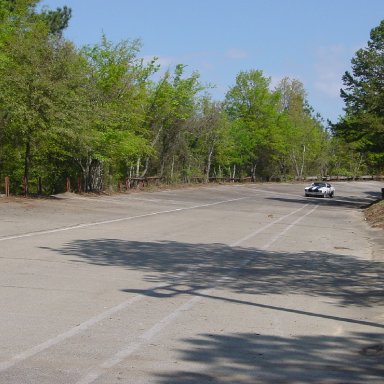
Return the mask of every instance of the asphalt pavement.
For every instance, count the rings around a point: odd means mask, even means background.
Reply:
[[[382,182],[336,182],[335,198],[306,198],[303,193],[304,185],[283,183],[217,185],[136,193],[96,196],[64,194],[52,199],[0,199],[0,384],[88,384],[143,383],[166,384],[247,383],[384,383],[384,231],[369,228],[361,209],[381,197]]]

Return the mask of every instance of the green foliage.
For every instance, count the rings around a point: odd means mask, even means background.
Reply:
[[[64,30],[68,27],[69,21],[72,15],[72,10],[66,6],[62,8],[58,8],[54,11],[50,10],[45,10],[42,12],[42,16],[48,26],[50,31],[52,34],[61,36]]]
[[[160,176],[171,182],[177,181],[190,182],[196,177],[207,182],[211,176],[250,177],[256,180],[287,179],[334,173],[351,175],[378,168],[378,164],[383,164],[383,97],[381,77],[376,75],[382,71],[383,25],[373,30],[368,48],[358,52],[353,62],[353,74],[346,73],[344,79],[346,87],[342,94],[346,102],[346,117],[334,128],[338,137],[333,137],[307,103],[304,85],[298,80],[286,78],[272,91],[271,80],[259,70],[240,71],[223,102],[214,101],[203,92],[208,89],[200,83],[199,73],[188,70],[187,65],[179,64],[161,73],[156,81],[153,76],[160,68],[155,57],[149,63],[140,58],[141,40],[127,40],[114,44],[103,35],[98,44],[77,49],[61,35],[71,18],[71,10],[67,7],[37,12],[38,0],[0,0],[0,180],[10,175],[14,191],[21,191],[21,177],[28,177],[31,192],[37,191],[41,179],[44,194],[64,191],[66,178],[70,177],[73,187],[81,175],[83,190],[99,191],[133,176]]]
[[[384,84],[383,80],[384,72],[384,19],[379,26],[371,30],[370,37],[366,48],[358,50],[352,60],[352,73],[346,71],[343,77],[344,89],[341,90],[341,97],[344,99],[346,115],[338,123],[333,125],[334,132],[348,142],[358,142],[360,152],[366,154],[371,160],[371,164],[378,170],[384,168]]]
[[[311,109],[306,100],[306,94],[303,84],[299,81],[294,79],[284,78],[278,85],[276,90],[280,96],[280,102],[279,109],[282,116],[282,121],[284,133],[280,161],[280,165],[282,169],[300,179],[307,175],[314,176],[318,175],[323,176],[327,173],[328,165],[328,145],[330,141],[330,136],[323,126],[321,119],[314,117]]]
[[[148,131],[145,123],[146,117],[145,113],[148,102],[149,77],[157,70],[154,60],[148,64],[144,65],[143,60],[136,58],[141,45],[139,40],[131,41],[124,41],[115,45],[102,36],[101,44],[84,47],[81,52],[88,65],[87,82],[86,86],[88,103],[87,114],[83,127],[84,137],[78,142],[84,147],[79,152],[78,162],[83,170],[88,183],[92,183],[92,168],[95,161],[108,165],[108,169],[112,171],[121,163],[128,163],[139,156],[145,156],[152,153],[152,149],[148,141]],[[92,188],[87,184],[86,189]]]
[[[236,79],[236,85],[229,90],[226,96],[226,110],[232,122],[231,133],[233,137],[233,141],[236,145],[233,158],[234,163],[249,170],[254,179],[257,171],[260,177],[269,178],[273,172],[274,167],[281,144],[281,127],[278,109],[280,94],[270,91],[270,78],[264,77],[262,71],[258,70],[252,70],[247,72],[240,72]]]
[[[189,174],[191,166],[191,152],[188,143],[188,137],[189,133],[193,127],[193,118],[197,105],[197,95],[203,88],[199,82],[199,74],[195,72],[188,76],[185,76],[185,66],[180,64],[175,67],[174,72],[166,71],[159,81],[151,90],[149,96],[149,102],[147,106],[147,126],[149,129],[149,139],[156,155],[147,160],[147,166],[150,160],[156,173],[169,179],[173,179],[176,172],[185,175]],[[147,167],[143,173],[147,173]]]

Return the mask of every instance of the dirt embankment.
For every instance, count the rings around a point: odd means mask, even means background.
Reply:
[[[365,209],[364,213],[366,219],[372,227],[380,228],[384,229],[384,200],[382,200],[378,202]]]

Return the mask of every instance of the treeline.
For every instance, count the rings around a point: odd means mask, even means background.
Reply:
[[[157,176],[168,182],[188,182],[197,177],[207,181],[212,177],[250,177],[254,180],[287,180],[312,175],[324,176],[328,174],[357,175],[374,169],[375,164],[354,144],[349,144],[341,137],[335,137],[320,118],[308,104],[303,84],[295,79],[285,78],[272,90],[271,81],[260,69],[240,72],[222,101],[214,101],[209,95],[209,87],[202,84],[197,72],[187,73],[186,65],[181,64],[164,71],[154,58],[149,62],[140,57],[141,41],[129,40],[114,44],[103,35],[99,44],[78,48],[61,35],[70,20],[71,10],[65,7],[61,9],[37,11],[38,0],[0,0],[0,181],[9,176],[12,191],[19,188],[22,180],[30,186],[42,185],[45,193],[56,193],[64,190],[68,177],[82,180],[82,191],[99,191],[128,178],[150,176]]]

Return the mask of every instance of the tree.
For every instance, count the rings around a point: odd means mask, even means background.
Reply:
[[[67,139],[73,136],[73,130],[77,125],[81,105],[79,95],[82,91],[82,84],[81,79],[85,77],[85,73],[81,72],[82,62],[81,58],[74,49],[72,44],[60,39],[52,39],[48,37],[49,31],[45,23],[38,21],[30,24],[28,28],[23,28],[14,33],[8,42],[5,51],[9,58],[8,65],[1,70],[0,82],[1,88],[0,103],[8,115],[7,127],[8,139],[20,153],[23,152],[23,174],[26,179],[30,179],[33,168],[37,166],[39,162],[44,162],[44,156],[52,160],[57,156],[63,156]]]
[[[13,36],[11,35],[23,28],[28,28],[28,26],[33,21],[33,17],[35,14],[35,7],[39,0],[0,0],[0,66],[7,62],[7,57],[4,51],[5,46],[9,43],[9,39]]]
[[[378,27],[371,29],[370,38],[365,48],[359,49],[351,60],[352,68],[352,72],[346,71],[342,78],[344,87],[340,92],[342,98],[345,104],[345,116],[332,126],[335,133],[349,142],[356,142],[359,149],[362,153],[366,153],[371,160],[371,164],[378,169],[384,167],[384,19]]]
[[[227,165],[228,161],[229,147],[228,135],[229,127],[227,116],[223,108],[223,103],[212,101],[209,96],[204,96],[199,101],[193,121],[192,128],[189,132],[189,147],[196,166],[195,165],[196,172],[204,177],[204,182],[208,182],[212,171],[212,166],[217,163],[218,166]]]
[[[31,180],[44,175],[49,181],[50,192],[59,191],[58,185],[64,186],[63,178],[83,175],[85,191],[100,190],[134,173],[138,176],[157,175],[172,181],[189,181],[192,176],[204,177],[206,182],[211,175],[223,176],[227,170],[230,177],[249,176],[269,179],[275,176],[294,174],[298,177],[319,168],[323,174],[329,167],[319,155],[329,144],[329,136],[319,119],[307,104],[303,85],[296,80],[284,79],[276,91],[270,89],[271,80],[260,71],[254,70],[239,73],[234,86],[228,91],[224,103],[214,102],[200,93],[207,87],[201,86],[198,72],[186,73],[186,65],[179,64],[172,70],[166,70],[157,82],[150,77],[159,69],[155,59],[148,63],[138,57],[142,42],[135,40],[112,44],[104,35],[99,44],[78,49],[62,36],[71,16],[71,10],[67,7],[37,12],[38,0],[0,0],[0,173],[13,176],[19,183],[22,175]],[[344,169],[347,156],[343,162],[333,159],[331,166],[338,169]],[[368,155],[358,159],[360,164]]]
[[[7,63],[1,74],[1,97],[0,101],[3,108],[10,116],[8,126],[13,128],[13,136],[18,138],[19,142],[24,148],[24,177],[29,178],[31,158],[34,145],[39,141],[39,137],[43,132],[46,125],[51,104],[50,98],[52,69],[51,64],[52,50],[48,43],[45,26],[30,18],[24,23],[24,27],[17,30],[8,39],[4,51],[7,56]]]
[[[145,124],[145,115],[147,100],[147,83],[150,76],[156,69],[154,60],[147,64],[137,57],[141,44],[140,40],[124,41],[114,45],[103,36],[100,44],[84,47],[82,52],[89,65],[89,72],[87,76],[87,89],[89,104],[89,113],[85,128],[88,132],[78,159],[85,177],[87,190],[101,190],[103,181],[103,168],[108,167],[109,174],[113,168],[116,173],[123,162],[126,166],[130,159],[144,156],[152,152],[147,138],[148,134]]]
[[[0,171],[11,176],[11,180],[20,180],[22,175],[30,181],[35,177],[48,175],[44,185],[53,190],[57,175],[64,173],[64,159],[69,157],[67,140],[73,136],[73,130],[76,125],[80,104],[76,92],[83,87],[79,82],[85,73],[78,75],[81,59],[71,43],[62,39],[60,33],[53,33],[44,14],[37,13],[36,7],[38,0],[1,0],[0,5],[0,44],[1,48],[0,63]]]
[[[59,35],[61,37],[64,30],[68,27],[69,21],[72,15],[72,10],[66,6],[62,8],[58,7],[55,11],[49,10],[43,10],[42,14],[41,14],[43,18],[46,22],[48,26],[51,33],[55,35]]]
[[[328,158],[325,154],[327,149],[328,135],[322,124],[320,117],[313,116],[313,111],[306,99],[306,92],[302,83],[299,80],[286,77],[281,80],[276,89],[280,96],[280,101],[279,110],[281,115],[284,132],[284,139],[283,150],[280,157],[281,167],[285,172],[288,167],[297,179],[302,179],[306,173],[323,174],[328,165],[323,162]]]
[[[178,176],[184,172],[186,177],[190,166],[190,153],[188,145],[188,131],[193,127],[192,120],[196,109],[197,101],[197,94],[204,89],[199,80],[199,74],[195,72],[188,76],[185,76],[185,65],[179,64],[174,68],[174,72],[166,71],[162,77],[152,89],[147,114],[147,123],[151,133],[151,144],[156,150],[158,156],[152,158],[157,175],[166,177],[170,180],[174,178],[177,169]]]
[[[278,120],[279,116],[278,111],[279,94],[270,91],[269,87],[271,82],[270,78],[264,77],[263,72],[259,70],[252,70],[247,72],[240,72],[236,78],[236,84],[230,89],[226,95],[226,110],[232,122],[232,132],[237,148],[237,161],[239,165],[248,169],[248,174],[255,178],[257,169],[260,176],[268,178],[274,173],[273,168],[276,161],[276,156],[280,142],[279,138],[280,134]],[[234,177],[234,171],[231,176]]]

